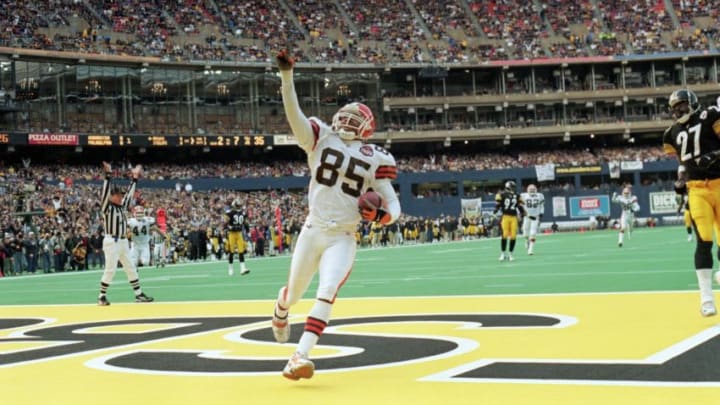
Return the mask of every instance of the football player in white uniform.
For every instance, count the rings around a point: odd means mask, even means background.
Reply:
[[[314,372],[314,363],[308,359],[308,354],[315,345],[329,322],[332,307],[339,290],[350,274],[356,254],[355,230],[361,219],[379,222],[386,225],[393,223],[400,216],[400,203],[390,182],[397,177],[396,163],[392,155],[382,147],[364,143],[374,133],[375,125],[373,113],[365,104],[351,103],[344,106],[334,115],[330,126],[315,117],[307,118],[300,108],[293,82],[293,60],[284,50],[276,56],[282,82],[281,90],[286,117],[299,145],[306,153],[311,176],[308,194],[309,212],[298,238],[291,262],[287,284],[280,289],[272,318],[272,331],[277,342],[287,342],[290,337],[290,326],[288,315],[290,308],[301,299],[317,271],[318,277],[316,300],[308,315],[295,352],[283,370],[283,376],[289,379],[311,378]],[[358,198],[371,188],[381,196],[377,209],[358,209]]]
[[[545,199],[543,194],[538,192],[537,188],[533,183],[527,186],[527,192],[521,194],[521,198],[524,202],[527,215],[524,219],[523,224],[523,234],[526,239],[526,248],[529,255],[534,255],[534,246],[541,219],[544,214],[544,203]]]
[[[130,251],[130,255],[133,263],[139,266],[146,266],[150,264],[150,242],[151,232],[161,232],[159,228],[155,225],[155,219],[146,215],[143,207],[138,205],[133,208],[133,217],[128,220],[128,226],[132,243]]]
[[[631,194],[631,191],[629,187],[625,187],[620,195],[614,192],[613,194],[612,201],[620,205],[622,211],[620,221],[620,229],[618,239],[618,246],[622,247],[624,240],[625,231],[628,231],[628,237],[630,236],[635,218],[635,213],[639,211],[640,207],[637,201],[637,197]]]

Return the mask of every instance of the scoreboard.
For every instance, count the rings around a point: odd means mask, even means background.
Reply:
[[[0,133],[0,145],[78,146],[101,147],[189,147],[228,148],[263,147],[273,145],[273,137],[262,135],[194,135],[190,136],[166,135],[119,135],[52,133]]]
[[[146,147],[199,147],[222,148],[255,147],[261,147],[272,145],[272,137],[259,135],[202,135],[184,136],[156,135],[88,135],[80,137],[80,145],[95,146],[123,146]],[[85,136],[85,142],[82,141]]]

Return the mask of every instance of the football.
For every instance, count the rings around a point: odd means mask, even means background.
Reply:
[[[358,198],[358,204],[359,208],[369,210],[374,210],[382,207],[382,197],[377,192],[373,191],[367,191]]]

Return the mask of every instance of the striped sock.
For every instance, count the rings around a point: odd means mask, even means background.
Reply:
[[[314,317],[308,317],[306,321],[304,332],[301,337],[298,343],[297,350],[304,353],[309,353],[314,348],[328,323]]]
[[[288,313],[288,309],[283,307],[277,302],[276,301],[275,312],[275,317],[279,319],[287,319]]]
[[[320,337],[327,325],[325,321],[315,318],[309,316],[306,321],[305,328],[303,329],[307,332],[310,332]]]
[[[129,282],[134,290],[135,296],[141,295],[142,293],[141,287],[140,286],[139,279],[135,279],[130,281]]]
[[[109,284],[107,284],[103,282],[101,282],[100,292],[99,297],[103,297],[106,296],[107,290],[109,288]]]

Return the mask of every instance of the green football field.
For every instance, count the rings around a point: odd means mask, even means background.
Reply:
[[[2,404],[125,404],[135,402],[158,404],[276,404],[285,402],[343,404],[402,404],[433,405],[470,399],[471,403],[552,405],[709,404],[718,403],[720,336],[718,317],[702,318],[693,265],[694,243],[690,243],[682,226],[637,230],[621,249],[617,245],[617,231],[601,231],[540,235],[534,256],[526,255],[523,240],[519,241],[513,262],[498,262],[500,240],[496,239],[360,250],[351,276],[341,290],[329,324],[311,355],[317,369],[314,378],[293,383],[280,375],[303,332],[303,326],[314,303],[315,283],[291,311],[292,334],[289,344],[276,344],[270,327],[273,302],[287,278],[289,255],[247,260],[251,274],[228,276],[226,262],[189,263],[140,270],[143,289],[157,300],[150,304],[136,304],[124,273],[120,269],[108,293],[112,306],[96,306],[101,270],[0,278],[0,379],[13,382],[3,385]]]
[[[598,231],[579,233],[563,233],[539,236],[534,257],[525,253],[524,240],[519,239],[515,251],[515,262],[498,262],[500,240],[489,239],[359,250],[352,274],[340,292],[339,297],[427,296],[643,291],[677,291],[696,290],[697,284],[693,269],[693,253],[695,245],[686,240],[687,235],[681,226],[636,230],[622,248],[617,247],[617,231]],[[223,300],[273,299],[286,279],[290,259],[288,255],[247,259],[250,275],[240,276],[236,266],[235,276],[228,276],[226,261],[212,261],[172,265],[165,268],[141,268],[140,272],[143,289],[158,301],[171,302]],[[94,302],[97,296],[101,271],[89,271],[0,278],[0,304],[85,304]],[[108,294],[111,302],[131,302],[132,293],[124,273],[119,268]],[[313,297],[314,282],[305,297]]]

